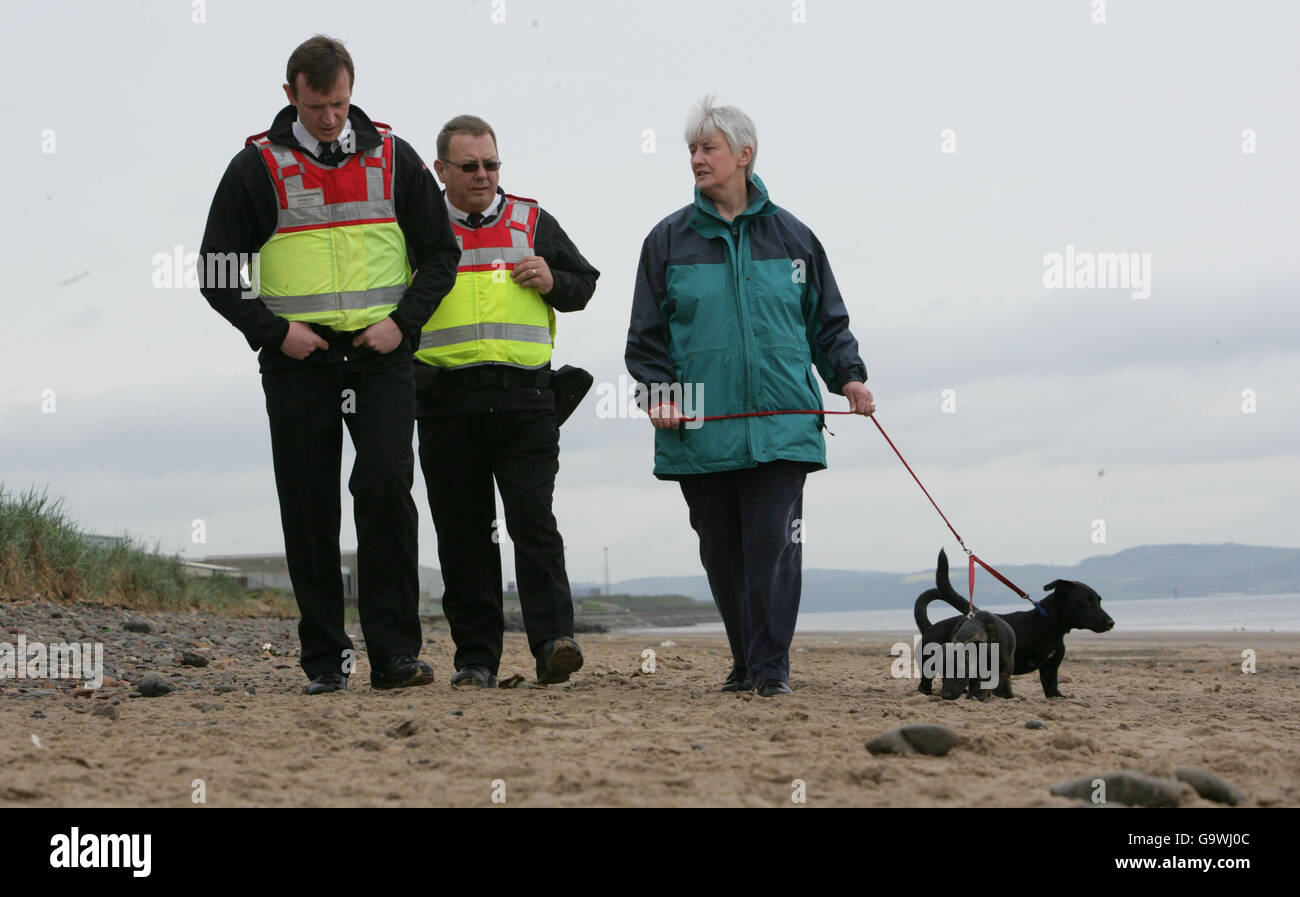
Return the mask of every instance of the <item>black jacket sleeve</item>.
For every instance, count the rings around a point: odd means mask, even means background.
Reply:
[[[580,253],[552,215],[540,208],[534,238],[534,251],[546,261],[552,272],[554,283],[553,290],[542,298],[557,311],[568,312],[584,310],[594,292],[599,273]]]
[[[865,365],[859,354],[858,343],[849,329],[849,318],[843,298],[836,283],[823,247],[814,235],[812,239],[812,262],[808,286],[809,307],[806,313],[810,349],[819,373],[831,392],[842,394],[844,383],[855,381],[865,382],[867,378]]]
[[[240,331],[253,349],[269,347],[278,349],[288,331],[288,321],[271,313],[257,295],[242,295],[254,291],[241,289],[236,272],[257,253],[276,230],[277,204],[271,180],[255,147],[248,146],[233,158],[222,178],[212,201],[199,253],[198,270],[201,293],[211,306]]]
[[[625,355],[625,363],[629,373],[638,385],[637,394],[638,403],[645,411],[649,395],[667,394],[653,391],[657,385],[661,390],[676,381],[675,368],[669,346],[669,331],[661,308],[666,295],[665,274],[667,253],[660,245],[656,233],[652,232],[644,241],[636,278]]]
[[[391,316],[408,340],[418,341],[420,331],[436,309],[441,300],[454,287],[460,254],[450,223],[445,204],[430,172],[412,147],[404,140],[395,137],[394,192],[397,221],[406,239],[409,256],[415,272],[413,281]]]

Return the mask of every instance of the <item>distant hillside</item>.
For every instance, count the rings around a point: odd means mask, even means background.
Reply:
[[[1263,594],[1300,592],[1300,549],[1228,544],[1214,545],[1182,544],[1134,547],[1110,555],[1091,557],[1074,566],[1002,565],[992,558],[987,561],[1036,598],[1045,584],[1058,578],[1085,582],[1108,601],[1149,598],[1190,597],[1229,593]],[[805,569],[801,611],[824,612],[910,607],[921,592],[933,585],[934,570],[899,573],[814,569]],[[712,597],[703,573],[695,576],[655,577],[627,580],[615,584],[616,591],[631,594],[678,594],[709,601]],[[977,574],[976,599],[993,605],[1014,602],[1017,597],[980,568]],[[961,593],[965,591],[966,556],[949,554],[952,581]]]

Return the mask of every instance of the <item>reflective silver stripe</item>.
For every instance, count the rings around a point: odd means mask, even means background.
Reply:
[[[433,365],[443,370],[463,370],[490,365],[494,366],[515,368],[525,370],[538,370],[546,367],[550,364],[549,360],[536,365],[526,365],[508,362],[493,360],[489,360],[456,365]],[[423,362],[427,364],[430,362]]]
[[[401,284],[368,290],[298,296],[260,296],[263,302],[269,310],[278,315],[300,314],[331,311],[356,310],[398,303],[408,288]]]
[[[383,167],[377,166],[373,167],[366,166],[367,197],[370,202],[384,202],[384,171]]]
[[[507,340],[517,342],[523,342],[552,344],[552,337],[548,327],[514,324],[492,323],[478,323],[422,332],[420,342],[421,349],[438,347],[480,340]]]
[[[511,247],[483,247],[461,251],[460,267],[492,265],[501,262],[511,265],[515,264],[532,253],[526,246],[522,249]]]
[[[515,227],[507,227],[510,233],[512,248],[517,249],[529,250],[530,233],[527,226],[531,210],[537,207],[533,204],[514,200],[512,206],[510,218],[512,222],[524,225],[523,229]],[[531,254],[529,251],[524,254]]]
[[[283,182],[288,195],[299,192],[303,190],[301,167],[289,148],[272,143],[268,147],[279,168],[278,175]],[[285,177],[283,173],[284,169],[291,166],[299,166],[299,174]]]
[[[375,166],[365,165],[367,185],[367,197],[369,201],[374,202],[384,201],[384,177],[385,165]],[[383,156],[384,143],[365,152],[365,157],[378,159],[383,163]]]
[[[309,206],[279,210],[278,225],[280,229],[310,225],[322,225],[336,222],[381,219],[395,220],[395,208],[392,200],[381,200],[377,202],[349,202]]]

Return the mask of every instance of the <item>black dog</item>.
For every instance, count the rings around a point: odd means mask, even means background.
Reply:
[[[1073,629],[1084,629],[1101,633],[1113,628],[1114,620],[1100,608],[1101,598],[1089,587],[1082,583],[1057,579],[1043,587],[1051,593],[1039,603],[1042,613],[1037,609],[994,616],[998,617],[1012,628],[1015,638],[1012,672],[1019,675],[1038,670],[1045,697],[1065,697],[1058,689],[1059,667],[1065,655],[1064,635]],[[965,617],[948,618],[931,625],[926,615],[926,607],[935,600],[942,600],[964,615],[970,606],[953,588],[948,578],[948,563],[945,552],[941,548],[936,571],[936,589],[928,590],[917,598],[913,614],[924,641],[942,642],[951,641],[952,635]],[[918,689],[925,694],[931,694],[931,679],[922,676]],[[1011,695],[1009,686],[1003,696]]]
[[[970,616],[965,616],[966,606],[962,606],[963,616],[947,618],[931,625],[925,612],[930,601],[945,599],[940,590],[932,589],[920,596],[915,606],[915,618],[922,637],[918,650],[922,671],[919,688],[922,693],[930,695],[932,678],[924,674],[927,669],[934,673],[932,658],[937,654],[942,664],[937,671],[943,680],[941,695],[946,700],[956,699],[964,693],[979,700],[987,700],[991,691],[1001,697],[1013,698],[1010,678],[1013,673],[1016,637],[1012,627],[995,614],[978,609]],[[991,690],[981,686],[982,676],[975,666],[977,654],[968,650],[966,646],[994,645],[998,652],[998,674],[996,688]],[[940,569],[947,580],[945,559],[941,559]],[[951,652],[950,645],[956,647],[957,656]]]
[[[994,646],[998,653],[998,675],[996,687],[991,690],[983,686],[980,674],[974,664],[975,658],[969,654],[964,665],[966,676],[957,676],[957,658],[945,659],[941,696],[947,700],[957,699],[964,692],[968,697],[984,701],[992,693],[1004,698],[1014,697],[1011,688],[1011,676],[1014,671],[1015,633],[1011,626],[995,614],[982,610],[975,610],[972,616],[957,618],[958,624],[946,641],[959,646],[987,644]],[[937,636],[936,627],[949,622],[945,620],[930,629],[931,636]],[[927,640],[923,634],[922,646]]]

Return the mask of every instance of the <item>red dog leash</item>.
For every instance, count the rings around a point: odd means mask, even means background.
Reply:
[[[870,418],[942,519],[968,556],[968,576],[971,613],[975,608],[973,602],[975,578],[975,567],[977,563],[997,579],[1024,599],[1029,600],[1042,615],[1047,616],[1046,611],[1024,591],[972,552],[939,507],[878,421],[873,413]],[[683,421],[704,421],[787,414],[851,414],[856,413],[851,411],[834,411],[807,409],[795,410],[763,411],[710,416],[699,418],[682,418]]]

